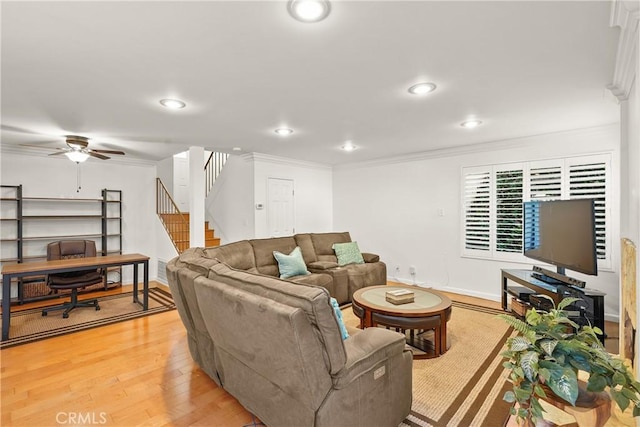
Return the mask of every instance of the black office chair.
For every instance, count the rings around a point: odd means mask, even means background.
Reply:
[[[42,312],[42,316],[46,316],[49,311],[64,309],[63,318],[68,318],[70,311],[77,307],[95,307],[95,310],[100,310],[97,299],[78,301],[78,289],[91,285],[99,283],[105,279],[101,269],[91,269],[66,273],[50,274],[47,277],[47,284],[55,293],[59,290],[71,290],[71,301],[60,305],[45,308]],[[74,258],[96,257],[96,249],[95,242],[90,240],[70,240],[50,243],[47,247],[47,261]]]

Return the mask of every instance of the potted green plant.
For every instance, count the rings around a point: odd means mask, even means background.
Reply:
[[[551,301],[552,309],[546,312],[533,308],[527,311],[524,320],[505,314],[498,315],[517,331],[518,335],[508,338],[507,349],[501,355],[508,360],[502,365],[510,371],[509,379],[514,389],[505,393],[504,400],[511,403],[518,402],[518,408],[514,407],[510,410],[517,418],[518,423],[534,423],[542,418],[543,409],[539,402],[539,398],[546,398],[550,392],[574,406],[579,392],[578,371],[587,372],[588,378],[586,390],[590,392],[601,392],[606,390],[622,411],[633,404],[633,417],[640,415],[640,384],[622,360],[613,357],[605,350],[597,336],[602,334],[601,329],[589,325],[580,326],[570,319],[565,308],[579,300],[578,298],[565,298],[556,306],[551,298],[541,295]]]

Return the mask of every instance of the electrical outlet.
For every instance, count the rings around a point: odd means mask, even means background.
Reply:
[[[416,270],[415,266],[410,266],[409,268],[409,272],[412,276],[416,275]]]
[[[400,265],[396,265],[395,270],[398,274],[401,270],[401,269]]]

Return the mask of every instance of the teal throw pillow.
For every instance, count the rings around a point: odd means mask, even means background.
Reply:
[[[342,313],[336,299],[332,297],[329,299],[334,310],[335,314],[340,330],[342,339],[344,340],[348,338],[349,336],[348,332],[345,326],[343,318]]]
[[[307,269],[301,251],[300,247],[297,247],[288,255],[273,250],[273,254],[278,263],[280,278],[285,279],[300,275],[306,275],[310,274]]]
[[[337,257],[339,266],[344,266],[350,264],[363,264],[364,260],[362,255],[356,242],[349,242],[347,243],[337,243],[333,244],[332,248],[333,248]]]

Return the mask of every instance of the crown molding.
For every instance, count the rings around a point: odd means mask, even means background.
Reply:
[[[440,158],[466,155],[491,151],[495,151],[526,148],[531,147],[538,147],[544,138],[556,137],[560,136],[570,140],[577,140],[588,136],[593,137],[606,136],[611,134],[612,130],[615,130],[619,124],[613,122],[613,124],[561,131],[526,136],[494,141],[451,147],[437,149],[421,152],[375,160],[343,164],[334,166],[334,170],[346,170],[360,168],[376,167],[418,161]]]
[[[271,163],[276,164],[309,168],[325,170],[332,170],[332,166],[327,164],[318,163],[299,160],[264,154],[262,153],[253,152],[242,155],[242,158],[246,161],[257,161]]]
[[[619,101],[623,101],[627,100],[638,70],[638,31],[640,12],[640,2],[637,0],[613,0],[610,21],[610,27],[620,27],[621,31],[619,36],[618,45],[612,83],[606,87]]]

